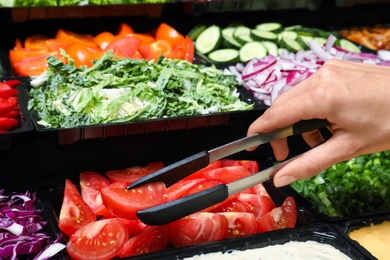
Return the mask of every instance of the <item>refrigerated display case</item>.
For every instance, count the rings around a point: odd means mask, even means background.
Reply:
[[[230,115],[216,118],[211,117],[183,122],[161,121],[109,128],[99,127],[65,130],[46,131],[34,128],[31,123],[26,121],[26,130],[0,134],[0,172],[2,176],[2,188],[9,190],[33,189],[57,191],[57,187],[63,187],[66,178],[77,183],[80,172],[89,170],[103,173],[112,169],[121,169],[134,165],[144,165],[152,161],[161,161],[167,165],[203,150],[209,150],[226,143],[245,136],[248,127],[265,109],[259,109],[241,116]],[[42,34],[53,36],[59,28],[81,33],[96,34],[105,30],[113,32],[122,21],[131,24],[136,31],[149,32],[161,22],[165,22],[177,28],[180,32],[187,33],[198,24],[215,24],[226,26],[233,22],[238,22],[252,26],[264,22],[272,21],[279,22],[287,26],[299,24],[331,30],[379,23],[383,25],[389,24],[390,20],[388,13],[390,1],[356,1],[306,0],[284,1],[261,0],[223,1],[186,1],[182,0],[167,3],[69,6],[5,7],[0,8],[0,54],[1,78],[19,77],[13,73],[8,60],[8,50],[12,48],[17,38],[22,39],[34,34]],[[269,164],[273,149],[268,145],[264,145],[252,152],[242,151],[231,157],[236,159],[257,160],[261,165]],[[292,154],[297,154],[309,148],[299,135],[289,139]],[[320,226],[314,233],[322,231],[324,227]],[[274,239],[280,239],[279,232]],[[188,250],[181,251],[188,256]],[[28,121],[30,115],[25,111]],[[196,247],[196,252],[203,249]],[[355,248],[350,255],[355,254]]]

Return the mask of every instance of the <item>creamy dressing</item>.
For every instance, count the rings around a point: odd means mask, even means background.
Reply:
[[[267,247],[252,249],[248,249],[244,251],[236,250],[231,250],[224,253],[221,252],[198,255],[188,258],[184,258],[184,260],[204,260],[208,259],[217,260],[249,260],[247,259],[256,260],[279,260],[294,259],[299,260],[303,259],[318,260],[335,260],[352,259],[338,249],[329,244],[325,244],[314,241],[299,242],[297,241],[291,241],[284,244],[268,246]]]
[[[385,221],[379,224],[372,224],[369,226],[364,227],[354,230],[349,233],[349,237],[354,240],[355,240],[367,250],[374,256],[380,260],[389,259],[390,247],[389,240],[390,242],[390,221]]]

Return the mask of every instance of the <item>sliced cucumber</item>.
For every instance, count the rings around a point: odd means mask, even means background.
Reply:
[[[248,42],[253,41],[253,40],[250,36],[251,29],[249,27],[243,26],[237,26],[234,31],[233,34],[233,38],[238,42],[241,44],[244,44]]]
[[[309,41],[313,39],[312,37],[308,36],[298,36],[295,40],[301,45],[304,50],[308,50],[309,48],[309,44],[308,46]],[[303,37],[308,37],[304,39]]]
[[[280,40],[282,38],[287,38],[295,40],[298,36],[298,33],[293,31],[283,31],[278,35]]]
[[[196,26],[188,33],[188,36],[194,41],[195,41],[202,31],[203,32],[207,27],[207,26],[203,24],[200,24]]]
[[[239,60],[239,51],[236,49],[218,49],[220,50],[211,51],[213,52],[209,53],[208,58],[212,61],[218,63],[231,63],[238,62]]]
[[[222,40],[222,34],[221,29],[219,26],[215,25],[211,25],[201,32],[198,36],[195,42],[195,49],[199,52],[203,54],[207,54],[217,49],[218,49],[221,44]]]
[[[227,48],[233,48],[238,49],[242,46],[235,38],[234,40],[233,34],[236,28],[234,27],[227,27],[222,30],[222,33],[223,41],[222,45]]]
[[[275,57],[277,57],[279,53],[278,52],[279,47],[278,46],[275,42],[269,41],[262,41],[261,43],[264,45],[267,50],[267,53],[274,56]]]
[[[262,23],[255,26],[255,29],[263,31],[267,31],[271,32],[278,33],[284,30],[282,24],[274,22],[269,22],[267,23]]]
[[[301,35],[296,39],[301,39],[304,43],[308,44],[313,38],[312,36]]]
[[[284,48],[291,52],[296,52],[300,50],[301,50],[305,49],[295,40],[287,38],[282,38],[280,42],[280,47],[283,48]]]
[[[261,59],[265,58],[268,52],[266,48],[261,42],[253,41],[254,42],[249,42],[243,45],[239,51],[239,57],[241,62],[246,62],[254,58],[258,58]]]
[[[265,40],[270,41],[277,41],[278,39],[278,34],[274,33],[274,32],[258,30],[259,29],[252,29],[250,34],[253,39],[257,41],[261,41]]]
[[[313,37],[315,38],[312,38],[318,42],[320,46],[324,46],[326,43],[327,39],[322,37]]]
[[[350,41],[346,39],[340,39],[339,44],[340,47],[345,50],[352,52],[356,52],[360,53],[361,51],[359,47],[357,45]]]
[[[284,31],[294,31],[302,27],[302,25],[297,24],[299,25],[295,25],[289,26],[284,28]]]

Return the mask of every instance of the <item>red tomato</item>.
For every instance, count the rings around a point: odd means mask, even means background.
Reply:
[[[217,213],[228,212],[249,212],[247,207],[246,204],[237,198],[233,198],[233,199],[226,201],[222,203],[216,208],[211,211]]]
[[[188,36],[186,36],[186,37],[182,43],[178,45],[174,46],[170,53],[166,54],[166,58],[173,59],[179,59],[186,60],[190,62],[193,62],[194,56],[194,44],[190,37]]]
[[[91,209],[83,200],[79,192],[76,187],[71,181],[67,179],[65,185],[64,196],[59,218],[59,227],[62,232],[69,236],[71,236],[75,231],[84,226],[97,220],[96,219],[95,215]]]
[[[111,32],[105,31],[96,35],[94,38],[95,43],[103,50],[113,41],[115,40],[115,37]]]
[[[127,34],[126,37],[133,37],[139,39],[141,41],[140,45],[150,44],[151,43],[155,41],[156,39],[152,36],[148,34],[132,33],[131,34]]]
[[[197,184],[206,180],[205,178],[196,178],[198,179],[183,180],[183,179],[178,182],[167,188],[167,193],[168,197],[167,201],[170,201],[178,199],[184,196],[186,193],[188,189]]]
[[[207,171],[206,170],[203,174],[206,178],[207,179],[217,179],[222,181],[225,183],[230,183],[248,176],[252,174],[248,171],[248,170],[241,166],[226,166],[228,167],[224,167]]]
[[[125,183],[130,184],[132,183],[136,180],[140,178],[156,171],[164,167],[163,163],[161,162],[151,162],[144,166],[134,166],[121,170],[111,170],[106,172],[107,179],[111,182],[122,181],[127,182]]]
[[[167,41],[172,45],[170,46],[174,47],[180,44],[185,40],[184,36],[171,26],[165,23],[161,23],[158,27],[156,31],[156,37],[155,35],[156,40],[162,40]]]
[[[128,219],[137,219],[136,212],[140,210],[159,205],[166,202],[166,189],[165,184],[161,182],[157,182],[144,185],[133,189],[127,190],[127,183],[122,181],[118,181],[110,184],[110,185],[101,189],[103,203],[110,212],[118,217]]]
[[[148,227],[149,227],[148,225],[142,222],[138,219],[127,219],[119,218],[122,222],[126,228],[130,239],[131,238],[134,236],[139,234],[143,231]]]
[[[242,201],[247,207],[248,211],[254,214],[256,218],[260,217],[269,212],[276,207],[273,201],[270,197],[252,194],[244,194],[240,193],[237,198]]]
[[[118,29],[118,31],[116,35],[116,36],[120,36],[120,37],[130,34],[134,33],[134,31],[131,26],[125,23],[121,23]]]
[[[90,207],[96,215],[104,216],[108,216],[112,215],[106,208],[103,204],[101,196],[101,189],[109,185],[109,181],[105,177],[98,173],[91,171],[86,171],[81,173],[80,174],[80,182],[81,194],[83,199]]]
[[[97,221],[89,224],[79,229],[72,235],[67,243],[66,250],[72,259],[83,260],[88,259],[101,260],[110,259],[116,256],[120,251],[123,245],[128,239],[127,233],[125,228],[121,221],[117,218],[110,218]]]
[[[48,39],[46,42],[46,44],[48,48],[48,50],[52,52],[53,51],[58,51],[59,49],[63,49],[65,50],[71,43],[63,41],[56,39]]]
[[[144,59],[157,61],[159,59],[161,55],[165,55],[171,52],[172,48],[171,44],[167,41],[163,40],[157,40],[153,42],[152,43],[138,46],[138,50]]]
[[[48,69],[48,65],[47,58],[49,56],[57,56],[57,52],[48,52],[43,54],[29,58],[26,58],[22,60],[12,64],[11,63],[12,67],[19,76],[38,76],[44,72]]]
[[[183,180],[195,179],[199,178],[203,178],[206,177],[202,174],[205,172],[213,169],[217,169],[221,167],[221,161],[219,160],[217,160],[210,163],[205,167],[184,178]]]
[[[220,214],[208,212],[197,212],[168,224],[169,228],[170,242],[175,246],[182,246],[191,245],[211,241],[223,239],[226,237],[226,233],[228,226],[228,221],[226,217]]]
[[[8,79],[10,80],[6,80],[4,83],[11,87],[15,87],[21,84],[21,81],[17,79]]]
[[[226,237],[230,238],[248,235],[257,233],[257,223],[254,214],[246,212],[227,212],[225,213],[218,213],[223,215],[227,218],[228,222],[228,231]]]
[[[193,186],[189,187],[184,196],[187,196],[191,194],[197,193],[204,190],[214,187],[221,184],[226,184],[226,182],[220,180],[212,179],[206,179],[206,180],[195,183]]]
[[[294,228],[296,223],[297,217],[297,211],[296,204],[294,198],[290,196],[291,197],[287,197],[281,206],[276,208],[262,216],[257,218],[257,228],[258,232],[264,232],[282,229],[287,228]]]
[[[28,37],[27,37],[24,42],[24,46],[26,49],[41,50],[49,51],[48,46],[47,48],[46,41],[50,38],[44,35],[33,35]]]
[[[253,174],[258,172],[259,170],[258,162],[257,161],[249,160],[238,160],[223,158],[225,159],[221,159],[221,165],[222,167],[231,166],[242,166],[248,170]]]
[[[86,45],[94,48],[98,47],[96,43],[94,42],[94,38],[92,35],[84,34],[79,34],[69,31],[63,29],[59,29],[56,34],[55,40],[56,39],[64,42],[73,43],[78,43]]]
[[[39,56],[43,55],[47,55],[49,52],[45,50],[31,50],[25,49],[21,48],[23,49],[13,49],[9,51],[9,56],[11,64],[21,61],[27,58],[30,58]]]
[[[68,55],[74,60],[74,63],[76,67],[84,66],[91,67],[94,63],[91,61],[95,60],[95,56],[93,53],[91,49],[90,49],[85,45],[81,43],[74,43],[70,45],[65,49],[65,50]]]
[[[114,40],[104,48],[104,51],[113,50],[113,54],[116,56],[120,58],[129,58],[140,59],[141,57],[140,53],[138,52],[137,48],[141,42],[140,40],[134,37],[121,37]]]
[[[166,249],[169,243],[169,233],[168,226],[165,225],[161,226],[149,226],[143,231],[139,234],[129,239],[124,245],[122,249],[118,254],[119,257],[126,257],[148,253],[154,252]]]

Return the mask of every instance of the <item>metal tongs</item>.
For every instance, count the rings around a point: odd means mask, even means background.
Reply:
[[[330,125],[328,120],[316,119],[305,120],[283,128],[278,129],[268,133],[254,135],[242,138],[211,150],[207,151],[203,151],[174,163],[141,178],[126,187],[128,190],[148,183],[162,181],[168,187],[187,176],[205,167],[211,162],[221,159],[225,157],[247,149],[253,147],[286,137],[325,127]],[[294,157],[254,174],[234,182],[227,184],[222,184],[182,198],[136,212],[138,217],[143,223],[150,225],[163,225],[171,222],[216,204],[224,201],[229,196],[271,179],[277,171],[290,161],[296,157]]]

